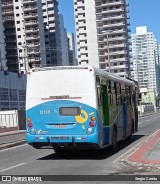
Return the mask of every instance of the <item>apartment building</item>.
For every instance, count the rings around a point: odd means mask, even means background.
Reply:
[[[6,46],[6,52],[7,66],[9,71],[22,73],[26,73],[29,67],[29,65],[33,67],[35,66],[44,65],[46,62],[45,44],[44,33],[43,19],[42,10],[42,4],[41,0],[1,0],[2,11],[2,15],[4,30],[4,34]]]
[[[136,27],[136,33],[131,35],[132,49],[132,58],[131,62],[133,63],[133,72],[132,74],[134,79],[139,82],[140,89],[141,88],[147,88],[148,91],[152,91],[151,90],[156,92],[156,94],[160,92],[159,89],[159,52],[157,40],[156,40],[154,35],[152,32],[148,32],[146,26],[142,26],[144,27]]]
[[[68,47],[69,57],[69,65],[77,65],[77,62],[75,54],[75,43],[74,34],[72,33],[67,33],[68,41],[68,45],[69,49]]]
[[[127,8],[128,4],[127,4],[126,0],[74,0],[74,7],[76,23],[76,31],[77,47],[78,61],[78,65],[90,65],[104,69],[112,73],[116,73],[123,77],[130,74],[130,70],[129,41],[130,37],[128,34],[129,30],[128,26],[129,26],[127,14],[128,12]]]
[[[60,26],[60,22],[58,6],[58,1],[56,0],[42,0],[43,18],[44,24],[45,42],[46,52],[46,56],[47,66],[62,65],[62,58],[61,45]]]

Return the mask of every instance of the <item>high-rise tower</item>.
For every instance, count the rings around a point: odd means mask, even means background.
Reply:
[[[128,28],[129,24],[126,19],[128,19],[127,14],[128,13],[126,0],[74,0],[74,6],[76,22],[77,51],[78,57],[78,65],[90,65],[104,69],[108,70],[112,73],[116,73],[122,76],[126,76],[126,74],[130,74],[129,49],[129,37],[128,33],[129,29]]]

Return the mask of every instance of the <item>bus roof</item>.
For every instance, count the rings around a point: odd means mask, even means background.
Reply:
[[[51,70],[65,70],[69,69],[67,70],[74,69],[88,69],[88,70],[92,69],[97,75],[106,77],[112,80],[117,82],[121,82],[129,85],[138,85],[137,81],[131,80],[133,79],[128,79],[121,77],[118,75],[111,73],[108,72],[102,69],[97,68],[90,66],[83,66],[85,67],[81,66],[55,66],[53,67],[46,67],[34,68],[33,67],[32,72],[44,71]]]

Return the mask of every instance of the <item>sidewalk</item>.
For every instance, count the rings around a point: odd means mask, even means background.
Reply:
[[[153,166],[159,168],[160,168],[160,130],[158,130],[155,132],[146,139],[144,141],[137,149],[126,158],[127,161],[134,164],[135,163],[143,164],[149,166]]]
[[[0,133],[0,150],[15,146],[19,145],[27,143],[26,142],[26,136],[25,132],[27,131],[24,130],[16,130],[18,131],[13,131]]]
[[[0,133],[0,137],[7,136],[11,135],[22,134],[26,132],[25,130],[15,130],[17,131],[12,131]]]

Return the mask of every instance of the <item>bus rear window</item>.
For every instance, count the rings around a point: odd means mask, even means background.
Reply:
[[[80,115],[81,110],[80,107],[61,107],[59,110],[59,114],[62,116],[75,116]]]

